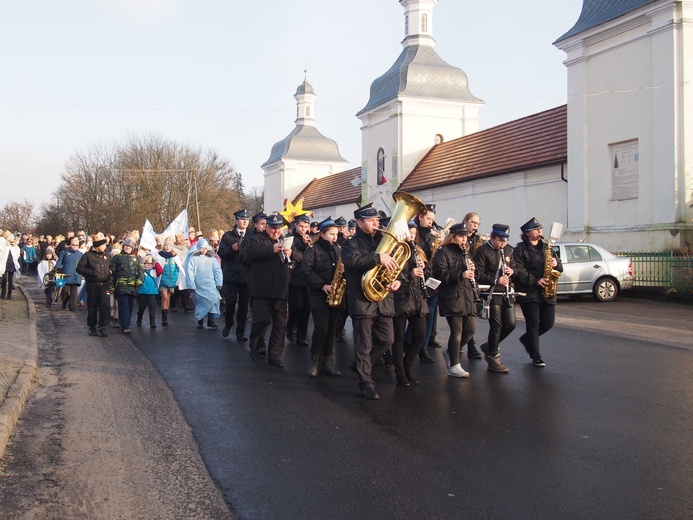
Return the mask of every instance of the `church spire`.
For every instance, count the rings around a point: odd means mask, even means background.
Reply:
[[[399,0],[405,11],[405,36],[402,42],[404,47],[419,45],[433,46],[436,42],[433,38],[432,11],[438,0]]]
[[[314,104],[316,96],[313,88],[307,81],[307,71],[304,71],[304,80],[302,84],[298,86],[297,90],[294,96],[297,102],[297,118],[295,122],[297,126],[304,125],[311,126],[315,126],[314,113]]]

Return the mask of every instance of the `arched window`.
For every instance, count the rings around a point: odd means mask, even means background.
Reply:
[[[409,18],[407,14],[405,17],[405,37],[408,36],[409,30]]]
[[[423,14],[421,18],[421,32],[425,33],[428,32],[428,25],[427,14]]]
[[[311,117],[310,112],[310,105],[307,105],[306,108],[306,117]]]
[[[381,185],[385,184],[387,180],[385,176],[385,156],[384,151],[381,147],[377,153],[377,185]]]

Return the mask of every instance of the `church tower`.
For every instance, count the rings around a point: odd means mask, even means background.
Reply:
[[[288,197],[291,201],[311,180],[343,171],[349,163],[340,155],[337,143],[321,134],[316,127],[314,116],[314,107],[316,95],[312,86],[305,80],[298,86],[295,95],[297,113],[294,130],[285,138],[273,146],[269,158],[262,166],[265,173],[264,192],[264,210],[268,212],[284,209],[283,199]]]
[[[362,204],[372,202],[380,209],[389,211],[392,199],[391,194],[423,157],[435,144],[467,135],[478,130],[478,113],[484,102],[471,94],[466,74],[460,69],[447,64],[434,50],[433,25],[433,9],[438,0],[398,0],[404,9],[404,36],[402,52],[390,69],[371,84],[369,101],[357,115],[362,123]]]

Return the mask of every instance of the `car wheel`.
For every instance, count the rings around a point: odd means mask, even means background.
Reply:
[[[593,288],[593,295],[598,301],[605,302],[613,301],[618,294],[618,286],[615,280],[609,277],[603,277],[598,279]]]

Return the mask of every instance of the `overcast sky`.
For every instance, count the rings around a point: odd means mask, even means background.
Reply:
[[[318,130],[338,143],[342,156],[355,168],[361,161],[360,121],[354,116],[368,102],[370,83],[389,68],[401,52],[404,29],[404,10],[397,0],[249,0],[0,0],[0,204],[27,199],[41,206],[57,188],[67,159],[93,143],[112,144],[131,134],[153,133],[195,147],[214,149],[242,173],[246,187],[263,185],[261,164],[268,159],[272,145],[294,129],[296,87],[303,81],[305,68],[316,93],[315,116]],[[565,54],[552,45],[578,18],[583,0],[498,0],[492,1],[440,0],[433,13],[433,34],[439,56],[467,73],[472,94],[486,102],[480,114],[483,129],[566,103]]]

